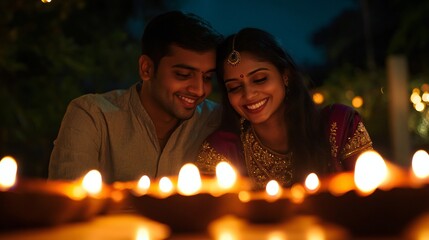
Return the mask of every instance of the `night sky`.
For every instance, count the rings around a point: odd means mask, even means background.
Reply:
[[[208,20],[220,32],[226,35],[233,33],[244,27],[257,27],[268,31],[278,37],[283,46],[298,64],[307,63],[317,63],[322,60],[321,53],[315,48],[311,44],[310,40],[312,33],[326,25],[343,10],[347,8],[354,8],[358,7],[358,1],[352,0],[343,0],[339,1],[335,0],[259,0],[188,0],[182,5],[181,9],[188,12],[193,12]]]

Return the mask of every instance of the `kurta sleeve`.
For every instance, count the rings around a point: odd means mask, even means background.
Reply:
[[[100,130],[97,126],[99,120],[88,102],[82,99],[78,99],[71,102],[68,107],[63,119],[57,138],[54,142],[53,150],[51,154],[49,166],[49,179],[60,179],[73,180],[83,176],[88,171],[92,169],[99,169],[99,152],[101,139]]]
[[[341,104],[334,104],[324,109],[325,114],[328,118],[328,128],[329,140],[331,147],[331,154],[335,170],[339,171],[346,170],[354,170],[355,163],[360,154],[368,150],[373,150],[372,141],[365,127],[362,119],[358,112],[352,108]]]
[[[210,135],[203,143],[198,154],[196,164],[200,171],[204,175],[215,175],[216,166],[219,162],[224,161],[228,162],[240,172],[244,169],[243,166],[243,156],[240,138],[237,134],[225,131],[216,131]]]

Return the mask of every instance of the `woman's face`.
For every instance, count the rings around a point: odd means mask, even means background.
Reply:
[[[280,73],[274,65],[269,62],[260,61],[247,52],[241,52],[241,62],[234,66],[227,63],[227,61],[224,62],[224,80],[230,103],[235,110],[237,112],[253,124],[262,124],[268,121],[283,119],[284,115],[285,81],[287,81],[287,76]]]

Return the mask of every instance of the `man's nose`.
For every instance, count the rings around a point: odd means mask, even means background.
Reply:
[[[199,76],[192,79],[191,83],[188,88],[188,91],[193,94],[200,97],[204,95],[205,93],[204,85],[204,81],[203,76]]]

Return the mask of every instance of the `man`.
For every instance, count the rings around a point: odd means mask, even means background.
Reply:
[[[157,16],[147,24],[142,39],[142,54],[139,59],[139,70],[141,81],[137,83],[127,90],[117,90],[101,94],[90,94],[79,97],[70,103],[63,119],[50,159],[49,179],[75,179],[81,177],[91,169],[99,169],[105,182],[136,180],[144,174],[152,178],[172,175],[176,175],[185,162],[194,161],[202,141],[218,126],[220,115],[218,105],[206,98],[212,89],[212,78],[215,74],[215,62],[216,46],[223,38],[207,22],[195,15],[174,11]]]

